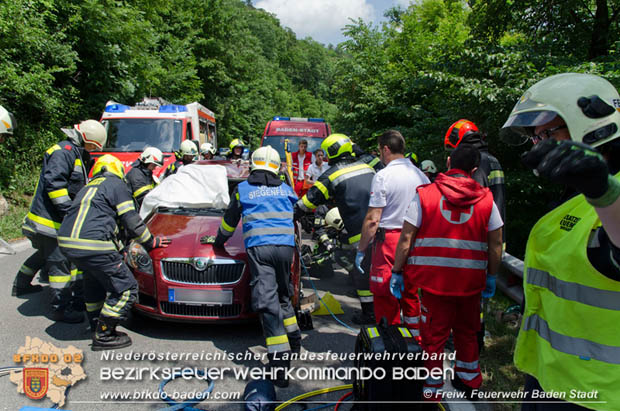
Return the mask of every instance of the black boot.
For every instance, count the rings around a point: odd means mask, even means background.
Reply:
[[[291,352],[294,353],[299,354],[301,350],[301,344],[302,346],[301,338],[301,334],[300,330],[296,330],[295,332],[289,333],[287,335],[291,349]]]
[[[477,397],[473,396],[473,388],[470,387],[466,385],[458,375],[454,375],[454,379],[451,380],[451,383],[454,388],[459,391],[464,392],[467,399],[471,401],[476,401]]]
[[[116,331],[116,327],[118,324],[118,320],[100,316],[98,319],[96,330],[93,336],[93,340],[91,348],[92,351],[98,351],[122,348],[130,346],[132,342],[129,336],[125,333]]]
[[[286,372],[290,367],[290,351],[283,352],[279,352],[275,354],[268,354],[269,363],[268,366],[269,371],[275,368],[280,368],[276,371],[276,375],[272,377],[271,381],[272,381],[274,385],[280,388],[285,388],[289,386],[289,381]],[[283,360],[283,357],[288,358]]]
[[[39,285],[32,285],[31,282],[33,277],[27,275],[20,272],[16,276],[13,285],[11,295],[18,297],[28,294],[35,293],[42,291],[43,287]]]
[[[53,308],[50,317],[53,320],[58,322],[73,323],[79,323],[83,322],[84,318],[83,312],[76,311],[69,305],[65,307]]]
[[[366,303],[361,303],[362,310],[355,313],[351,320],[354,324],[361,325],[376,325],[377,323],[376,319],[375,319],[373,303],[370,302]]]

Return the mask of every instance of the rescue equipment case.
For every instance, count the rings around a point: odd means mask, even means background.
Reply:
[[[422,389],[424,380],[408,379],[393,379],[393,372],[396,367],[405,369],[425,367],[422,357],[423,350],[407,328],[400,326],[388,326],[384,318],[377,326],[368,326],[362,327],[356,341],[355,351],[356,355],[355,366],[359,369],[366,367],[371,369],[384,368],[386,377],[382,379],[373,378],[365,380],[354,380],[353,385],[353,390],[356,403],[354,409],[370,411],[387,409],[394,410],[403,410],[422,409],[423,404],[410,402],[417,401],[422,401]],[[370,357],[363,354],[380,354],[381,358]],[[410,403],[387,403],[391,401],[405,401]],[[403,358],[399,358],[397,354],[402,354]]]

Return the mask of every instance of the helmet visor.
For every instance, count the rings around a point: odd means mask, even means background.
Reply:
[[[527,142],[533,135],[535,127],[541,125],[548,123],[556,117],[557,113],[553,111],[543,110],[538,111],[530,111],[511,115],[505,123],[500,131],[500,136],[503,141],[510,145],[515,146],[521,145]]]

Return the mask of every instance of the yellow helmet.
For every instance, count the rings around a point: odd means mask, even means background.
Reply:
[[[321,147],[327,155],[328,159],[336,158],[346,153],[353,153],[353,145],[349,137],[343,134],[331,134],[322,142]]]
[[[232,140],[229,146],[229,147],[231,151],[236,147],[245,147],[245,146],[244,142],[240,139],[237,138],[237,139]]]
[[[106,171],[111,173],[117,176],[122,179],[124,178],[124,167],[120,160],[114,156],[109,154],[107,154],[100,157],[97,161],[93,167],[93,176]]]
[[[265,170],[273,173],[278,174],[280,167],[280,156],[278,152],[270,146],[259,147],[252,155],[251,160],[251,170]]]

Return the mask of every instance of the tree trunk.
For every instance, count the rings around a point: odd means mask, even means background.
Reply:
[[[611,22],[609,17],[608,4],[607,0],[596,0],[596,11],[592,29],[591,43],[589,50],[589,59],[591,60],[601,56],[608,55],[608,47],[609,31]]]

